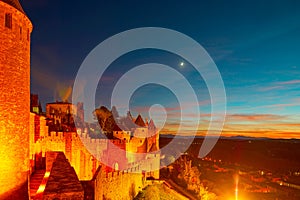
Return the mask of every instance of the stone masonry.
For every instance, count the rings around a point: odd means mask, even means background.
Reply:
[[[29,139],[30,97],[30,35],[33,27],[30,21],[20,6],[19,1],[7,0],[0,0],[0,199],[24,199],[28,198],[28,188],[29,154]]]

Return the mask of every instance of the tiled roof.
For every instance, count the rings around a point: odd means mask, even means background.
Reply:
[[[1,1],[2,1],[12,6],[20,11],[25,14],[25,13],[19,1],[20,0],[0,0]]]

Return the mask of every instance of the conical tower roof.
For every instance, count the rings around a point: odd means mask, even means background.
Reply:
[[[0,0],[1,1],[2,1],[12,6],[20,11],[25,14],[25,13],[19,1],[20,0]]]
[[[150,119],[149,126],[148,124],[149,128],[156,129],[156,127],[154,123],[153,119]]]
[[[145,127],[146,126],[145,123],[142,118],[141,115],[138,115],[137,119],[135,120],[135,124],[141,127]]]

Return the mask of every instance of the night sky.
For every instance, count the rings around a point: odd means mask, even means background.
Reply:
[[[21,0],[24,9],[34,25],[32,36],[31,65],[31,92],[39,94],[42,104],[70,97],[71,89],[78,70],[85,58],[93,48],[109,37],[126,30],[141,27],[162,27],[172,29],[188,35],[202,45],[214,60],[223,78],[227,95],[227,116],[224,128],[224,135],[241,135],[259,137],[290,138],[300,138],[300,25],[300,2],[296,0],[292,1],[191,1],[187,3],[183,1],[111,1],[107,2],[90,0],[86,1],[54,0]],[[210,111],[209,96],[203,80],[184,59],[166,52],[155,50],[142,50],[133,52],[121,57],[108,69],[103,81],[103,88],[99,88],[96,97],[96,106],[103,105],[108,105],[109,94],[115,82],[120,76],[131,68],[137,65],[150,62],[156,62],[168,65],[182,73],[191,83],[194,89],[199,92],[198,96],[203,117],[202,122],[209,120],[204,116]],[[148,85],[139,89],[132,98],[131,104],[134,114],[146,112],[142,108],[157,102],[165,106],[167,110],[178,106],[175,98],[167,89],[154,85]],[[172,133],[172,126],[176,126],[176,121],[173,117],[166,128],[166,133]],[[208,127],[203,122],[199,129],[199,135]],[[183,62],[184,66],[179,65]]]

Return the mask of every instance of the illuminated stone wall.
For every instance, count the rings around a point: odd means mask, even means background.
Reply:
[[[106,173],[100,170],[98,174],[96,174],[96,177],[94,181],[95,195],[95,200],[105,200],[103,199],[117,200],[121,199],[126,200],[130,200],[134,198],[138,193],[140,191],[144,188],[145,184],[145,179],[144,179],[142,174],[140,173],[124,172],[114,172]]]
[[[93,139],[87,134],[87,130],[78,129],[77,132],[48,132],[48,128],[46,125],[46,118],[35,114],[31,112],[30,153],[31,163],[37,163],[41,157],[45,157],[47,152],[63,152],[76,172],[80,180],[88,181],[92,179],[98,167],[104,163],[110,167],[106,167],[106,171],[112,171],[117,167],[115,170],[126,170],[132,167],[141,166],[134,172],[139,173],[145,172],[147,177],[151,176],[155,178],[159,178],[159,174],[160,158],[159,154],[138,154],[140,153],[153,152],[153,149],[158,150],[158,140],[159,136],[156,132],[147,139],[143,138],[129,138],[125,140],[121,137],[122,139],[109,140],[105,139]],[[120,153],[118,149],[123,149],[124,151]],[[122,136],[121,132],[115,135]],[[130,131],[125,134],[130,136]]]
[[[122,140],[129,141],[131,136],[131,132],[129,131],[113,131],[113,135],[114,137],[119,139]]]
[[[28,189],[27,184],[29,169],[29,130],[30,108],[30,36],[32,29],[32,25],[27,16],[15,8],[0,0],[0,199],[4,199],[8,196],[12,199],[24,199],[28,198]],[[11,16],[11,23],[6,19],[8,14]],[[12,25],[7,27],[7,24]]]
[[[147,171],[147,176],[151,176],[155,178],[159,178],[159,174],[160,158],[159,154],[148,154],[147,159],[138,157],[139,155],[130,154],[129,150],[129,146],[135,146],[134,150],[136,151],[136,143],[140,146],[140,140],[136,138],[138,141],[132,140],[131,143],[112,139],[110,144],[107,139],[91,139],[86,133],[82,133],[79,131],[78,133],[72,132],[50,132],[49,136],[44,136],[38,140],[34,145],[34,149],[35,154],[42,153],[42,156],[45,157],[46,152],[55,151],[65,152],[64,153],[74,168],[80,180],[91,180],[97,169],[101,164],[100,160],[104,161],[114,167],[114,163],[118,163],[119,170],[125,168],[124,164],[128,162],[141,167],[135,171],[140,173],[143,171]],[[127,150],[124,155],[118,154],[119,158],[115,156],[114,149],[123,148],[125,151],[125,144]]]
[[[95,172],[97,167],[101,164],[86,148],[83,144],[83,142],[88,143],[90,147],[95,149],[95,151],[99,153],[99,157],[101,157],[103,151],[107,149],[107,141],[103,139],[92,139],[87,136],[81,139],[75,132],[51,132],[47,135],[41,134],[42,136],[33,145],[31,153],[36,154],[41,154],[44,158],[47,152],[55,151],[56,152],[63,152],[66,156],[70,163],[74,168],[80,180],[91,180]],[[41,130],[45,130],[44,126],[40,126]],[[31,157],[35,157],[32,154]]]

